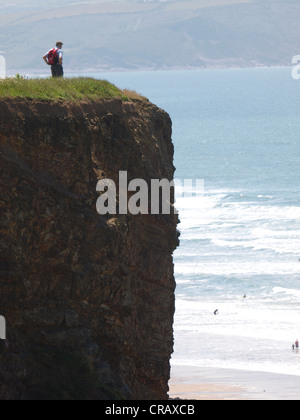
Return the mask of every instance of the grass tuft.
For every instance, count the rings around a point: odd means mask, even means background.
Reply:
[[[34,99],[50,101],[68,101],[72,102],[85,100],[94,101],[117,98],[127,101],[129,100],[129,96],[108,81],[82,77],[78,78],[68,78],[28,79],[19,76],[14,78],[8,78],[0,81],[0,98],[13,98]]]

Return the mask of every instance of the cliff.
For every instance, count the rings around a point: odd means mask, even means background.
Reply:
[[[0,312],[7,320],[7,343],[2,342],[0,356],[0,399],[167,399],[171,354],[173,350],[174,281],[172,253],[178,244],[177,215],[99,215],[96,210],[97,193],[96,186],[99,179],[108,178],[118,181],[119,171],[128,171],[128,179],[142,178],[148,182],[152,179],[173,178],[173,146],[171,140],[171,121],[167,114],[145,100],[124,101],[116,99],[98,101],[64,102],[1,98],[0,103],[1,216],[0,223]]]

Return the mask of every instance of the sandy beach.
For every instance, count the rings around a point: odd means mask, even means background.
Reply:
[[[170,398],[176,398],[192,400],[300,400],[300,376],[295,376],[271,373],[217,368],[205,368],[174,365],[172,369],[170,384]]]

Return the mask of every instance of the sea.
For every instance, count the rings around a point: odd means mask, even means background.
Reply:
[[[292,78],[292,68],[218,69],[108,73],[98,74],[121,88],[135,90],[168,112],[172,118],[175,153],[176,178],[180,180],[204,180],[204,192],[177,197],[176,205],[180,216],[181,244],[174,254],[176,283],[175,349],[171,365],[223,368],[300,375],[300,352],[291,348],[294,342],[300,339],[300,81]]]

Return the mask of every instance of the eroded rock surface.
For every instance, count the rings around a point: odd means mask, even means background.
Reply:
[[[0,314],[6,317],[8,341],[1,343],[0,362],[0,399],[81,399],[97,398],[162,399],[167,397],[170,368],[169,360],[173,349],[174,282],[172,253],[178,244],[177,215],[130,215],[100,216],[96,210],[97,193],[96,184],[100,179],[109,178],[118,182],[119,171],[128,171],[128,179],[141,178],[149,182],[152,178],[173,180],[173,146],[171,140],[171,121],[166,113],[146,101],[124,102],[117,100],[95,103],[66,104],[16,100],[0,100],[0,158],[1,180],[0,209]]]

